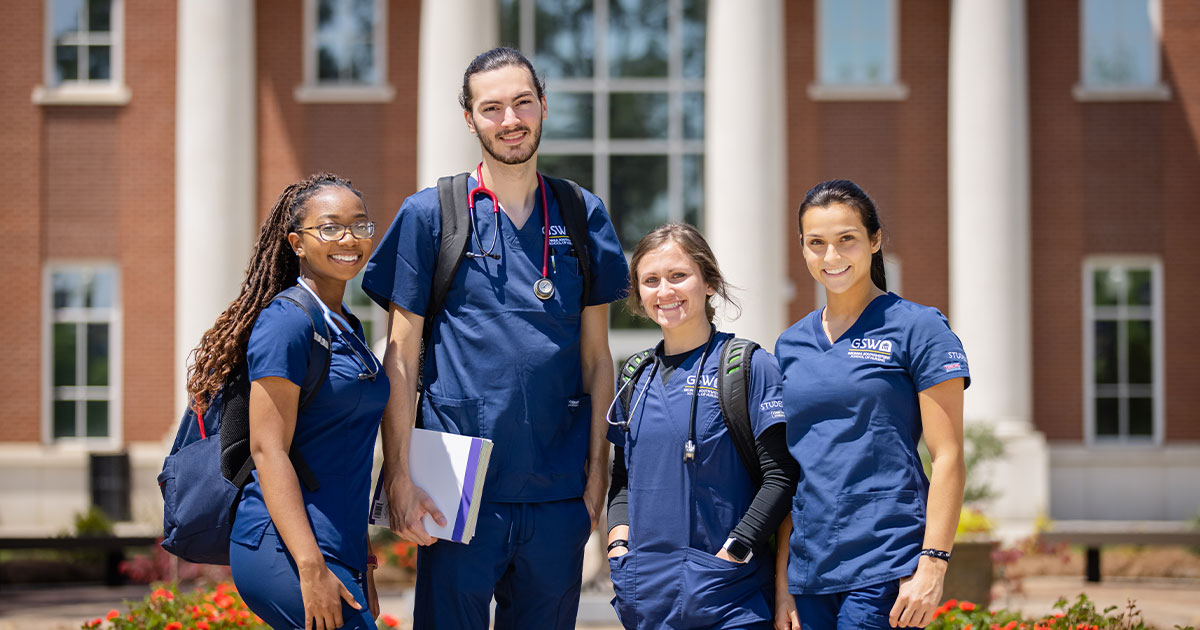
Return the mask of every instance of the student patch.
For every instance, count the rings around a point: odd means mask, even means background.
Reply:
[[[880,362],[886,362],[891,358],[893,347],[892,341],[884,339],[878,339],[863,338],[851,340],[850,347],[847,351],[847,356],[851,358],[864,359]]]
[[[945,372],[950,372],[954,371],[963,370],[964,368],[963,364],[959,362],[954,362],[945,364],[942,367]]]

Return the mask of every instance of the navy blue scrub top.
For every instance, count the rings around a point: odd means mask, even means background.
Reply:
[[[629,552],[610,561],[619,615],[626,626],[690,628],[750,626],[773,618],[766,598],[771,592],[772,558],[753,557],[745,566],[714,557],[749,508],[757,489],[740,460],[721,413],[717,385],[722,346],[734,335],[718,332],[701,371],[696,416],[696,455],[692,463],[683,462],[696,369],[703,349],[698,348],[662,383],[661,374],[645,368],[634,387],[630,411],[616,403],[611,421],[621,424],[632,410],[629,430],[610,425],[609,441],[624,448],[628,473]],[[756,438],[771,426],[785,421],[781,400],[781,376],[775,358],[760,347],[752,356],[749,401],[752,428]]]
[[[803,471],[793,505],[788,576],[790,593],[821,594],[842,592],[907,576],[915,571],[924,535],[928,483],[917,450],[922,431],[918,392],[950,379],[965,378],[964,387],[970,383],[967,359],[961,343],[940,311],[888,294],[873,299],[852,326],[832,345],[821,326],[821,310],[814,311],[781,334],[775,350],[784,376],[783,394],[789,449]]]
[[[370,485],[376,435],[390,391],[387,375],[380,369],[374,381],[357,378],[365,367],[341,336],[334,334],[329,374],[309,406],[298,413],[293,439],[321,487],[314,493],[301,485],[304,504],[312,530],[322,554],[359,570],[365,570],[367,551],[367,522],[370,506]],[[250,380],[279,376],[301,386],[307,371],[313,327],[306,312],[291,302],[276,299],[261,312],[252,331],[247,352]],[[239,504],[231,537],[234,542],[257,548],[267,528],[272,527],[255,470]],[[360,339],[364,338],[361,324],[343,304],[343,311]],[[357,347],[359,354],[370,351],[364,347]]]
[[[548,190],[551,266],[548,274],[555,284],[555,296],[544,302],[533,295],[533,283],[541,277],[543,260],[543,214],[539,195],[535,195],[535,208],[520,230],[500,211],[501,232],[495,248],[501,259],[463,258],[442,311],[434,318],[431,341],[432,353],[425,356],[423,419],[424,428],[492,439],[494,444],[482,495],[485,501],[516,502],[552,501],[578,497],[583,493],[592,401],[583,392],[580,348],[582,279],[576,253],[565,230],[554,194]],[[441,241],[440,211],[436,188],[428,188],[408,197],[366,266],[363,290],[385,309],[392,302],[415,315],[426,316],[433,273]],[[593,282],[587,305],[605,304],[626,296],[628,281],[627,263],[609,217],[598,197],[584,191]],[[477,196],[473,224],[483,245],[490,245],[496,228],[492,202],[483,194]],[[479,254],[477,241],[472,236],[469,249]],[[467,185],[474,189],[477,180],[470,178]]]

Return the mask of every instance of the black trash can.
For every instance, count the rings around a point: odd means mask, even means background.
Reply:
[[[90,487],[92,504],[100,508],[111,521],[127,521],[131,519],[131,483],[130,466],[128,453],[105,454],[91,453],[90,458]]]

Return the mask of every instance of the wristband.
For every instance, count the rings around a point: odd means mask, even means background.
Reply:
[[[920,551],[919,556],[925,556],[944,561],[948,563],[953,553],[945,551],[931,548],[927,548]]]
[[[619,547],[625,547],[628,551],[628,541],[624,539],[618,539],[618,540],[611,541],[606,549],[610,552]]]
[[[376,555],[372,553],[367,556],[367,561],[366,563],[369,568],[378,568],[378,559]]]

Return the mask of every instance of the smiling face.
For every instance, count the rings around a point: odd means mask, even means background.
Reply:
[[[804,213],[801,222],[802,251],[810,273],[830,294],[841,294],[853,290],[861,290],[871,285],[871,261],[873,253],[880,249],[881,241],[878,233],[871,237],[857,212],[846,204],[835,203],[828,206],[808,208]]]
[[[698,265],[675,241],[669,240],[662,245],[644,255],[637,264],[637,287],[643,311],[667,333],[689,333],[707,335],[710,325],[706,310],[707,298],[715,293],[705,280]]]
[[[488,71],[476,73],[469,79],[472,98],[472,110],[464,113],[469,130],[476,134],[484,150],[497,161],[510,165],[523,164],[535,155],[540,143],[542,124],[547,112],[544,99],[538,98],[532,76],[526,68],[515,65],[508,65]]]
[[[320,281],[332,281],[345,282],[355,277],[366,263],[374,245],[372,239],[358,239],[346,229],[339,240],[328,242],[321,240],[316,229],[305,229],[331,223],[347,226],[360,221],[367,221],[368,217],[361,199],[352,191],[341,186],[326,186],[303,203],[305,215],[300,231],[290,233],[288,238],[293,249],[300,258],[301,275]]]

